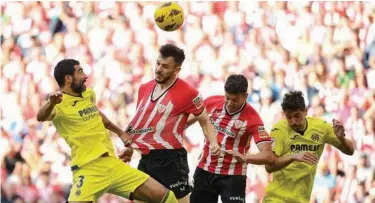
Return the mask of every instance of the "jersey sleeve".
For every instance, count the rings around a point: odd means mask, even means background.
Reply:
[[[285,134],[283,134],[283,132],[278,125],[274,125],[272,129],[270,134],[271,136],[271,144],[273,151],[277,156],[281,156],[284,150],[284,145],[285,141],[284,140]]]
[[[209,97],[204,100],[204,105],[208,113],[209,112],[214,108],[214,106],[215,103],[213,97]]]
[[[142,93],[143,85],[140,85],[139,89],[138,87],[138,92],[137,101],[136,108],[138,109],[140,101],[141,101],[142,94],[140,93]]]
[[[326,129],[325,139],[325,143],[332,145],[337,148],[339,149],[341,145],[341,143],[340,141],[335,134],[333,128],[334,127],[328,124],[328,123],[324,121],[323,125],[324,129]]]
[[[195,116],[199,116],[203,111],[205,107],[203,98],[199,92],[197,91],[199,90],[191,89],[190,92],[189,96],[186,99],[186,105],[187,107],[184,112],[188,114],[192,114]]]
[[[268,141],[269,143],[271,140],[271,138],[267,132],[264,126],[263,122],[260,117],[256,112],[255,115],[250,116],[251,118],[252,125],[250,127],[250,134],[251,134],[253,138],[255,143],[258,144],[262,142]]]

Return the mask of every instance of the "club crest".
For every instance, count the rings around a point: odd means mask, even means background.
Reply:
[[[238,129],[242,127],[244,123],[244,122],[240,120],[236,120],[234,124],[235,128]]]
[[[157,109],[159,113],[163,113],[165,111],[166,107],[166,106],[162,104],[158,104],[158,105]]]

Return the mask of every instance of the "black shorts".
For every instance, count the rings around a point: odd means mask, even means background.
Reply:
[[[194,176],[194,184],[192,193],[190,196],[190,203],[218,203],[218,196],[220,195],[223,203],[245,203],[246,176],[240,175],[226,175],[214,174],[197,167]]]
[[[187,156],[187,151],[183,148],[180,149],[153,150],[152,149],[148,155],[143,155],[139,163],[138,169],[148,174],[167,188],[173,191],[177,199],[184,197],[191,192],[189,184],[189,170]]]

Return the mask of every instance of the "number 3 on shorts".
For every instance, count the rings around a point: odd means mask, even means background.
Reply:
[[[84,176],[79,176],[79,181],[77,185],[77,189],[78,188],[82,187],[84,179]]]

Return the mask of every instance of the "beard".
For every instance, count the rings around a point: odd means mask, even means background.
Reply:
[[[75,81],[74,79],[72,85],[71,83],[71,87],[73,91],[73,92],[81,94],[79,93],[81,93],[85,91],[86,89],[86,87],[84,83],[87,81],[83,80],[77,82],[76,79]]]
[[[164,84],[168,81],[170,81],[168,80],[172,77],[170,76],[164,77],[164,76],[160,74],[156,74],[155,81],[159,84]],[[162,78],[163,79],[159,79],[157,78],[158,76]]]

